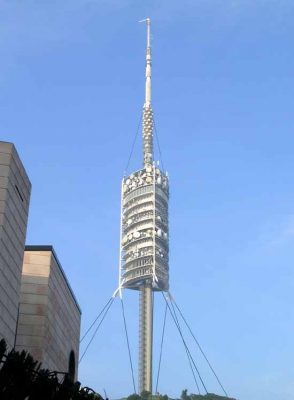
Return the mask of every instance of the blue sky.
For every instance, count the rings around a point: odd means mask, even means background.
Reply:
[[[294,396],[294,344],[293,340],[294,318],[294,246],[293,69],[294,2],[287,0],[167,0],[155,1],[121,0],[5,1],[0,2],[0,139],[15,143],[33,184],[27,240],[27,244],[53,244],[83,310],[82,331],[86,329],[117,286],[119,241],[120,183],[140,117],[144,96],[145,27],[136,22],[150,15],[153,25],[153,104],[164,164],[170,175],[171,187],[170,214],[170,275],[171,291],[187,318],[230,395],[242,400],[287,400]],[[117,301],[80,366],[80,381],[114,398],[133,392],[119,302]],[[181,342],[170,320],[168,320],[159,390],[175,397],[185,388],[192,392],[196,391]],[[137,372],[137,293],[124,292],[124,296],[133,356]],[[156,295],[155,338],[155,372],[157,368],[159,337],[164,310],[161,297]],[[193,351],[209,391],[220,391],[197,352]],[[141,144],[138,140],[130,169],[140,166]]]

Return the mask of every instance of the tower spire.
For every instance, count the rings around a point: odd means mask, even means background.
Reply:
[[[146,77],[145,98],[145,102],[144,107],[152,106],[151,105],[151,64],[151,34],[150,30],[151,26],[151,22],[150,18],[146,18],[147,30],[147,38],[146,59]]]
[[[121,220],[121,244],[119,278],[120,283],[119,288],[126,288],[140,291],[139,326],[139,394],[143,391],[152,392],[153,332],[153,291],[167,291],[169,286],[168,245],[168,210],[169,188],[167,175],[154,165],[153,148],[153,115],[151,103],[151,37],[150,33],[151,23],[150,18],[145,19],[147,27],[147,33],[145,99],[143,109],[143,168],[123,178],[122,187]]]
[[[151,22],[150,17],[140,22],[146,21],[147,29],[147,37],[146,60],[146,71],[145,75],[146,79],[145,86],[145,101],[143,109],[143,147],[144,167],[152,165],[153,161],[153,113],[151,105],[151,68],[152,64],[151,45]]]

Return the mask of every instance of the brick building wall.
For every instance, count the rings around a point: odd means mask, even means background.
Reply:
[[[31,187],[29,179],[13,144],[0,141],[0,337],[5,339],[10,348],[14,345],[16,325],[17,321],[20,287],[22,266],[26,234],[29,206]]]
[[[70,355],[74,355],[75,361],[75,378],[77,378],[77,370],[79,351],[81,311],[52,246],[27,246],[25,251],[22,275],[20,309],[17,331],[16,350],[26,349],[37,359],[42,362],[43,367],[57,371],[68,372]]]

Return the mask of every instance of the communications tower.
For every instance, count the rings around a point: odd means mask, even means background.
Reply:
[[[122,288],[137,290],[139,294],[139,394],[144,390],[152,392],[152,354],[153,332],[153,292],[158,291],[169,291],[169,243],[168,220],[169,183],[167,174],[159,168],[159,163],[154,162],[153,139],[153,131],[154,125],[151,101],[151,53],[150,32],[151,22],[149,18],[145,20],[147,25],[146,73],[145,100],[143,108],[142,128],[143,140],[143,163],[142,168],[123,178],[122,182],[121,205],[121,228],[120,251],[119,284],[119,292]]]

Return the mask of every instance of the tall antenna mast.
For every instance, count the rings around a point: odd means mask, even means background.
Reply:
[[[150,18],[145,19],[139,22],[146,22],[147,28],[147,37],[146,60],[146,70],[145,77],[146,75],[145,92],[145,101],[143,109],[143,147],[144,167],[148,166],[153,164],[153,113],[151,105],[151,67],[152,63],[151,50],[151,22]]]
[[[151,26],[151,22],[150,18],[146,18],[147,30],[147,38],[146,59],[146,82],[145,97],[145,101],[144,108],[146,107],[150,107],[151,105],[151,54],[151,34],[150,30]]]
[[[151,22],[148,18],[140,22],[146,22],[147,28],[147,33],[145,99],[143,109],[143,167],[123,178],[122,185],[121,220],[121,238],[119,276],[119,291],[123,288],[139,291],[139,379],[139,394],[143,391],[152,392],[152,377],[153,319],[153,292],[168,291],[169,285],[169,268],[168,211],[169,189],[168,176],[154,163],[153,150],[153,113],[151,105]]]

